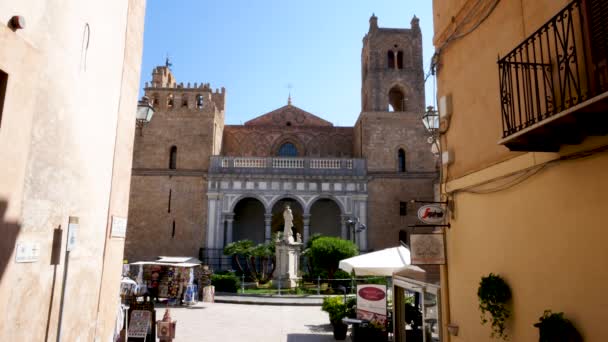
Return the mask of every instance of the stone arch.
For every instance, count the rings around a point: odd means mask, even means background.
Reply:
[[[321,199],[328,199],[334,201],[338,206],[340,210],[342,215],[346,215],[347,211],[345,207],[345,204],[343,203],[334,196],[330,194],[321,194],[314,197],[309,201],[307,206],[305,208],[305,214],[310,214],[310,210],[313,204],[317,201]]]
[[[233,211],[232,236],[232,241],[237,241],[247,239],[252,241],[257,244],[265,242],[265,211],[266,211],[264,202],[253,196],[249,196],[245,195],[235,202]]]
[[[294,239],[296,239],[296,234],[304,235],[304,209],[305,207],[301,200],[295,196],[286,195],[275,199],[270,207],[271,225],[271,234],[281,231],[282,233],[284,226],[283,211],[284,209],[283,204],[290,204],[293,216],[293,226],[292,230],[294,235]]]
[[[246,198],[252,198],[257,200],[261,202],[264,206],[265,213],[268,213],[269,211],[268,207],[269,205],[265,199],[261,196],[258,195],[254,193],[248,193],[244,194],[241,194],[230,203],[227,212],[232,213],[234,213],[234,210],[238,202]]]
[[[278,156],[279,150],[284,144],[289,143],[293,144],[297,150],[297,157],[301,157],[306,156],[306,146],[297,136],[289,134],[290,135],[282,135],[276,140],[272,146],[271,153],[272,156]]]
[[[186,108],[189,107],[189,97],[188,93],[182,93],[181,96],[181,103],[180,107],[182,108]]]
[[[174,95],[171,93],[170,92],[167,96],[166,101],[166,108],[169,109],[173,109],[174,107],[175,102]]]
[[[407,93],[404,87],[399,84],[396,84],[391,87],[388,92],[387,97],[388,95],[389,111],[399,112],[407,111]]]
[[[272,199],[268,204],[266,208],[267,208],[267,213],[271,213],[273,207],[279,202],[283,200],[288,199],[292,200],[296,202],[301,206],[304,211],[307,206],[306,205],[306,204],[302,198],[298,196],[289,194],[286,194],[282,195]],[[304,213],[306,213],[305,210]]]
[[[344,212],[339,203],[340,202],[327,196],[318,196],[315,201],[312,201],[309,209],[310,215],[310,234],[315,234],[315,233],[327,236],[334,236],[338,237],[342,236],[342,221]]]
[[[394,150],[393,156],[394,156],[395,169],[398,172],[402,173],[407,171],[408,169],[408,151],[405,146],[401,145],[398,145]],[[403,158],[403,164],[401,164],[401,158]]]

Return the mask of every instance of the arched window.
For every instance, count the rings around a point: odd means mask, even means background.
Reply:
[[[396,86],[390,89],[388,96],[389,98],[389,111],[405,111],[406,110],[404,93]],[[392,106],[392,110],[391,109]]]
[[[199,110],[200,109],[203,107],[204,103],[203,96],[200,94],[199,93],[196,97],[196,106]]]
[[[184,94],[182,98],[182,107],[188,107],[188,99],[186,95]]]
[[[174,101],[173,94],[169,94],[167,98],[167,107],[171,109],[172,108],[174,107]]]
[[[278,153],[278,156],[287,157],[295,157],[299,154],[296,147],[293,143],[287,142],[280,146]]]
[[[388,69],[394,69],[395,65],[395,56],[393,51],[391,50],[390,49],[387,53],[387,65]]]
[[[176,169],[177,155],[177,148],[176,146],[172,146],[170,150],[170,156],[169,165],[169,169]]]
[[[398,172],[405,172],[406,170],[406,163],[405,152],[403,149],[399,149],[398,152]]]
[[[403,51],[398,51],[397,54],[397,68],[399,69],[403,69]]]

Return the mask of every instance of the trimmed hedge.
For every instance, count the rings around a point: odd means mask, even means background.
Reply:
[[[211,280],[212,285],[215,286],[215,290],[219,292],[227,292],[236,293],[240,285],[240,281],[237,276],[231,273],[232,274],[216,274],[212,275]]]

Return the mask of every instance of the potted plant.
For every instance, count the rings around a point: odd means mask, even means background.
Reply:
[[[539,342],[582,342],[582,337],[570,320],[564,318],[564,312],[552,313],[551,310],[545,310],[543,314],[539,319],[539,322],[535,323],[534,326],[539,329]]]
[[[481,312],[481,324],[491,322],[492,332],[490,337],[497,337],[507,341],[508,338],[505,329],[505,322],[510,316],[510,312],[506,306],[507,302],[511,299],[511,291],[509,285],[505,282],[503,278],[490,272],[488,276],[482,277],[478,290],[479,308]],[[487,313],[490,315],[489,319],[485,317]]]
[[[329,297],[325,297],[322,304],[322,310],[328,313],[329,315],[330,322],[333,328],[333,335],[336,340],[345,340],[347,332],[348,326],[342,322],[342,319],[346,317],[347,315],[348,308],[342,297],[338,296],[333,296]]]

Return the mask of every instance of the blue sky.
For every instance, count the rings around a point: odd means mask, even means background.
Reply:
[[[340,126],[353,125],[360,113],[361,65],[362,39],[369,27],[369,18],[374,12],[378,18],[380,27],[409,28],[411,19],[415,14],[419,18],[423,36],[424,66],[426,73],[432,52],[432,5],[430,0],[291,0],[230,0],[212,1],[190,0],[147,0],[141,85],[151,79],[151,71],[157,65],[162,65],[168,52],[173,64],[172,69],[178,82],[209,82],[213,88],[226,87],[226,124],[238,124],[285,105],[287,101],[290,83],[293,104]],[[433,80],[427,80],[426,102],[431,104]]]

